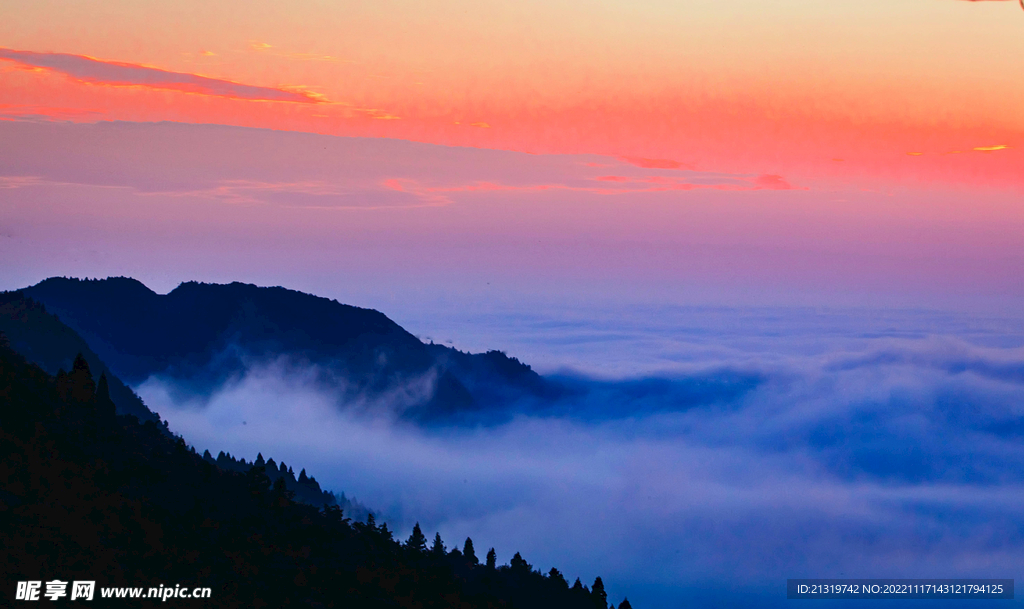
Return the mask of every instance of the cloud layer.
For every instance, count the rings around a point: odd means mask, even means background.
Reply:
[[[572,398],[540,410],[533,405],[503,423],[479,427],[422,428],[400,423],[381,411],[337,409],[334,397],[311,381],[316,373],[281,362],[256,367],[204,402],[175,402],[170,387],[154,378],[140,388],[142,396],[198,447],[253,457],[256,450],[307,466],[320,480],[384,511],[401,533],[417,521],[454,543],[470,535],[479,547],[495,546],[502,561],[518,550],[544,570],[555,565],[571,576],[604,576],[615,598],[625,595],[650,607],[679,606],[689,601],[718,606],[781,606],[778,590],[791,577],[1021,577],[1024,484],[1024,353],[1018,335],[1001,334],[1016,345],[983,346],[978,333],[938,336],[916,333],[937,321],[933,315],[884,313],[904,323],[880,336],[870,313],[812,330],[800,311],[774,310],[754,315],[773,322],[726,335],[715,330],[711,311],[703,347],[691,341],[688,360],[660,373],[615,378],[563,373],[561,379],[578,390]],[[548,323],[547,340],[553,345],[597,330],[635,336],[630,327],[593,319],[583,326]],[[590,342],[592,355],[610,345]]]
[[[11,177],[35,177],[33,184],[75,184],[127,188],[142,194],[197,198],[224,202],[313,209],[416,207],[447,205],[460,198],[478,196],[565,194],[624,196],[706,190],[737,191],[797,189],[780,176],[712,173],[665,166],[662,162],[642,164],[594,155],[533,155],[502,151],[452,148],[398,141],[329,137],[214,126],[113,124],[72,126],[10,125],[11,140],[20,144],[7,155],[0,152],[1,174]],[[74,151],[62,163],[52,164],[52,152],[61,131],[74,131]],[[99,164],[117,159],[118,172],[110,172]],[[30,132],[38,132],[44,139],[31,142]],[[602,175],[611,168],[615,176]],[[106,146],[117,141],[116,150]]]
[[[245,100],[302,103],[317,103],[325,101],[306,91],[248,85],[227,80],[206,77],[189,73],[175,72],[137,64],[99,60],[86,56],[62,53],[44,53],[0,48],[0,58],[27,67],[54,71],[88,84],[124,87],[134,86]]]

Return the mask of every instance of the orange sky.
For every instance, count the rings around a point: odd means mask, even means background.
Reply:
[[[587,153],[665,160],[701,170],[776,174],[805,183],[816,180],[867,185],[894,181],[954,183],[1002,188],[1024,186],[1024,51],[1024,14],[1015,3],[917,0],[828,3],[788,0],[767,5],[753,0],[629,3],[618,0],[581,5],[571,2],[469,3],[176,2],[17,2],[4,9],[0,43],[0,116],[11,118],[49,116],[59,120],[176,121],[254,126],[330,134],[383,136],[427,142],[536,152]],[[80,55],[125,68],[133,65],[313,98],[321,102],[255,100],[199,87],[85,77],[79,71],[36,65],[11,51]]]

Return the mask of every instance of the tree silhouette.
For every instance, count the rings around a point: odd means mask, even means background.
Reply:
[[[426,539],[422,531],[418,522],[414,526],[411,534],[406,543],[406,547],[414,551],[421,553],[426,552]]]
[[[522,572],[529,572],[531,569],[531,565],[524,560],[519,552],[516,552],[510,562],[510,566],[513,571]]]
[[[496,568],[496,553],[494,548],[492,546],[488,552],[486,556],[486,566],[491,569]]]
[[[95,396],[96,388],[88,364],[80,352],[74,360],[72,370],[68,377],[71,398],[75,401],[82,403],[90,402]]]
[[[439,533],[435,533],[435,537],[431,549],[432,554],[436,556],[443,556],[446,552],[444,544],[441,537]]]
[[[116,408],[110,396],[109,389],[109,384],[105,373],[102,373],[97,385],[95,398],[97,411],[100,416],[104,418],[112,418],[116,413]]]
[[[628,598],[624,598],[624,600],[619,604],[618,609],[632,609],[632,607],[628,600]]]
[[[110,400],[109,388],[109,384],[105,373],[102,373],[96,389],[96,395],[97,399],[108,401]]]
[[[295,494],[291,491],[288,490],[284,478],[279,478],[273,483],[272,490],[272,504],[279,508],[283,508],[289,505],[293,502]]]
[[[552,568],[549,572],[548,576],[551,581],[555,583],[561,588],[569,589],[568,583],[565,579],[561,572],[556,568]]]
[[[607,596],[602,579],[599,575],[595,580],[591,590],[591,595],[594,601],[595,606],[601,609],[608,609]]]
[[[464,559],[471,565],[475,565],[479,564],[479,560],[475,554],[473,543],[471,538],[467,538],[464,544],[463,553]]]

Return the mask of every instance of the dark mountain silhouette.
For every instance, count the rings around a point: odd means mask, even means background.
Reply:
[[[43,305],[17,292],[0,293],[0,332],[6,335],[11,347],[47,372],[55,375],[61,370],[71,370],[76,355],[80,353],[96,376],[103,375],[107,378],[109,394],[119,414],[130,414],[143,421],[152,420],[160,423],[159,417],[149,410],[138,396],[118,378],[78,334],[47,311]]]
[[[522,398],[549,395],[556,390],[528,366],[497,351],[471,355],[443,345],[425,344],[378,311],[341,304],[335,301],[279,287],[261,287],[239,283],[226,284],[183,283],[166,295],[159,295],[132,278],[96,280],[50,278],[21,292],[42,303],[84,338],[110,367],[129,384],[138,384],[153,375],[165,377],[198,394],[206,394],[254,363],[264,363],[285,356],[295,364],[315,364],[323,384],[338,389],[341,400],[384,399],[413,419],[430,420],[490,409]]]
[[[578,582],[572,589],[556,569],[542,576],[517,552],[509,565],[496,566],[492,548],[484,565],[477,563],[471,539],[448,552],[438,534],[429,550],[418,524],[406,544],[398,542],[385,524],[378,525],[372,513],[362,522],[353,522],[338,505],[315,506],[298,503],[288,483],[294,470],[259,458],[249,468],[226,455],[199,455],[180,438],[170,437],[156,421],[117,415],[104,377],[96,380],[85,357],[75,357],[68,369],[54,377],[14,352],[7,337],[0,333],[0,491],[0,568],[3,588],[11,594],[18,581],[95,580],[97,606],[124,602],[103,600],[101,589],[108,586],[156,587],[167,584],[210,588],[212,597],[201,604],[220,607],[461,608],[609,609],[600,577],[589,590]],[[313,492],[321,489],[303,470],[294,482]]]

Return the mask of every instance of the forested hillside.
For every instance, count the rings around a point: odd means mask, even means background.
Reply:
[[[600,577],[588,588],[578,581],[571,586],[555,568],[543,576],[517,554],[508,565],[496,565],[493,549],[481,563],[470,539],[449,549],[438,535],[430,546],[418,525],[409,540],[397,541],[385,523],[353,521],[338,505],[314,506],[298,502],[287,481],[293,469],[259,462],[240,472],[239,460],[199,455],[180,438],[171,437],[155,422],[116,414],[105,376],[95,380],[84,357],[75,358],[71,370],[51,376],[13,351],[5,337],[0,339],[0,462],[0,566],[8,592],[21,580],[95,580],[99,586],[154,586],[164,584],[211,587],[213,598],[207,604],[220,607],[496,607],[605,609],[609,606]],[[320,488],[300,473],[297,483],[311,490]]]

